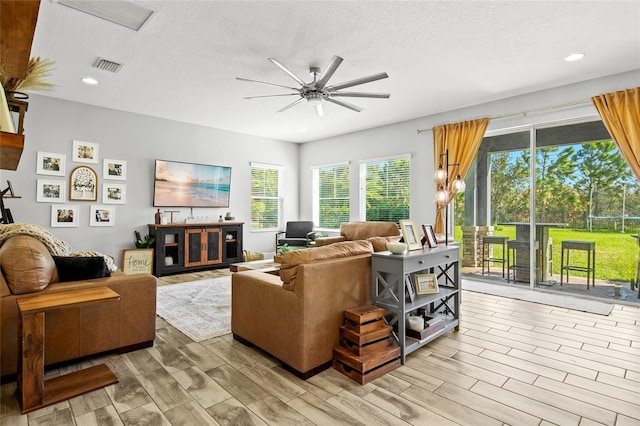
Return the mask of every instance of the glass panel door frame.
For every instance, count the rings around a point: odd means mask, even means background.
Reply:
[[[538,285],[537,281],[538,275],[536,271],[538,267],[542,268],[542,265],[538,265],[538,256],[536,256],[537,249],[541,251],[542,247],[536,247],[537,226],[536,207],[536,171],[537,145],[537,131],[542,129],[566,126],[574,124],[583,124],[601,120],[597,114],[578,117],[580,118],[562,119],[553,121],[522,125],[502,129],[490,130],[485,133],[485,137],[496,136],[528,131],[529,133],[529,152],[531,153],[529,163],[529,183],[530,189],[529,202],[529,287],[532,291]],[[541,240],[538,244],[544,244]],[[490,212],[488,214],[490,218]]]

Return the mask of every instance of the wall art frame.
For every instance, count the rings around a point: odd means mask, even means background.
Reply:
[[[99,145],[100,144],[76,140],[73,140],[72,154],[72,158],[74,162],[98,164],[98,159]]]
[[[57,180],[37,179],[37,187],[36,202],[52,202],[63,203],[65,202],[66,186],[66,182],[62,180]]]
[[[66,160],[66,155],[64,154],[37,151],[37,161],[36,174],[56,176],[65,176]]]
[[[97,201],[98,179],[96,172],[91,168],[87,166],[77,166],[71,173],[69,179],[69,200],[90,201]]]
[[[107,159],[103,159],[103,179],[116,180],[126,180],[127,172],[127,162],[123,160]]]
[[[51,227],[78,227],[79,221],[79,205],[70,205],[65,204],[61,205],[51,205]]]
[[[89,225],[93,227],[101,226],[102,227],[110,227],[114,226],[115,222],[115,206],[103,205],[90,205],[90,218]]]
[[[102,189],[102,204],[126,204],[126,184],[119,184],[113,183],[103,182]]]

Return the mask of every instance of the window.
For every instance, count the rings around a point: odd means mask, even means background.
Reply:
[[[283,167],[279,166],[256,163],[251,163],[251,230],[276,230],[281,228],[281,200]]]
[[[350,202],[349,198],[350,188],[350,166],[347,162],[343,164],[339,164],[316,167],[312,168],[313,176],[313,217],[315,226],[320,228],[333,229],[338,229],[341,223],[349,221],[350,211]]]
[[[373,221],[387,221],[399,223],[400,219],[408,219],[410,212],[410,154],[401,156],[381,159],[363,160],[360,165],[360,220]]]

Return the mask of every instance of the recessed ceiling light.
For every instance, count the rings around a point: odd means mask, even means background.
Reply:
[[[306,128],[299,128],[299,131],[304,132],[308,131],[308,129]]]
[[[583,53],[574,53],[564,58],[564,60],[569,62],[572,61],[576,61],[581,59],[586,55]]]
[[[98,83],[99,82],[95,79],[90,77],[84,77],[86,78],[82,78],[82,81],[87,84],[92,85],[97,85]]]

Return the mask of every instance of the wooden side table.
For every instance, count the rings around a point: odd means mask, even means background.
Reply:
[[[17,300],[20,316],[18,337],[19,341],[20,358],[18,367],[17,396],[23,414],[118,382],[117,378],[105,364],[98,365],[50,379],[44,381],[45,314],[50,311],[120,300],[120,295],[107,287],[91,288],[46,294]]]

